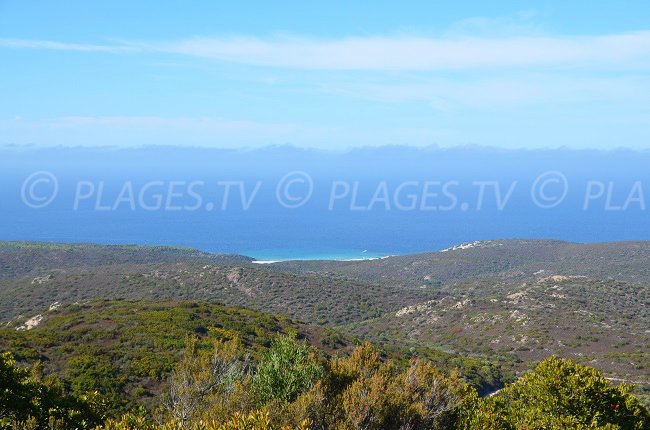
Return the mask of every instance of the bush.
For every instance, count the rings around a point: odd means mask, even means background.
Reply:
[[[353,352],[351,357],[334,361],[332,368],[332,378],[337,389],[341,390],[340,403],[342,414],[340,420],[344,423],[344,428],[389,429],[423,429],[446,428],[452,423],[458,407],[468,391],[457,375],[447,376],[428,362],[416,359],[412,361],[410,367],[400,371],[392,362],[381,360],[377,351],[370,344],[365,344]]]
[[[598,370],[577,364],[572,361],[551,357],[539,364],[535,370],[526,374],[519,380],[492,397],[469,402],[460,428],[477,429],[496,429],[519,428],[532,429],[565,428],[585,429],[600,428],[623,429],[650,429],[650,416],[648,412],[630,392],[631,387],[624,384],[617,386],[612,385]]]
[[[453,423],[458,407],[468,390],[456,374],[447,377],[430,363],[414,359],[409,367],[402,368],[389,361],[382,360],[377,350],[368,343],[356,348],[350,356],[331,360],[323,378],[308,391],[299,396],[295,401],[281,408],[270,408],[276,415],[274,419],[286,424],[296,423],[301,419],[309,419],[314,429],[337,429],[344,430],[369,429],[425,429],[446,428]]]
[[[75,397],[67,394],[61,381],[55,378],[41,378],[40,366],[36,365],[30,369],[17,367],[14,359],[11,353],[2,353],[0,357],[0,429],[22,428],[37,429],[67,429],[71,428],[82,429],[92,428],[104,420],[105,401],[95,392]]]
[[[281,403],[293,402],[299,395],[312,387],[323,374],[323,368],[317,361],[312,349],[304,343],[297,342],[294,337],[282,336],[276,339],[269,350],[263,357],[257,368],[256,372],[253,378],[253,390],[258,402],[263,405],[271,401],[277,401]]]
[[[183,426],[192,421],[197,421],[206,411],[219,416],[225,412],[229,412],[228,404],[231,396],[238,386],[243,382],[246,371],[246,361],[239,356],[239,340],[235,339],[227,342],[215,341],[214,351],[212,355],[203,353],[198,349],[197,338],[192,336],[187,338],[183,356],[170,377],[168,392],[163,399],[163,403],[169,415]]]
[[[458,372],[444,373],[429,362],[415,358],[406,367],[384,359],[373,346],[364,343],[349,355],[319,362],[310,348],[291,337],[280,337],[276,339],[251,378],[238,340],[215,342],[214,353],[199,350],[196,337],[189,337],[182,360],[174,371],[166,399],[167,414],[154,414],[162,423],[152,422],[150,413],[141,408],[118,419],[105,421],[97,430],[304,430],[308,428],[315,430],[379,430],[480,429],[484,430],[587,429],[650,429],[650,414],[631,393],[628,385],[613,386],[598,370],[554,357],[548,358],[513,384],[490,397],[482,398],[462,381]],[[0,354],[0,429],[91,429],[103,420],[103,400],[95,393],[77,397],[67,394],[61,380],[40,377],[39,366],[29,369],[18,368],[11,354]]]
[[[211,422],[198,422],[188,426],[184,426],[177,422],[169,422],[160,426],[155,425],[147,421],[143,416],[136,414],[126,414],[119,420],[110,420],[95,430],[200,430],[309,430],[309,422],[304,422],[295,427],[279,427],[272,424],[268,414],[258,411],[247,414],[236,413],[227,421],[223,423]]]

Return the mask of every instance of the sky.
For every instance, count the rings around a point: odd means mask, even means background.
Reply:
[[[120,146],[167,145],[245,148],[290,144],[300,147],[332,149],[388,145],[442,146],[477,145],[505,148],[542,148],[645,149],[650,147],[650,1],[399,1],[255,2],[65,1],[0,0],[0,145],[71,146]]]

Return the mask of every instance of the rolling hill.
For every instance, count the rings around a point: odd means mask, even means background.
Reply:
[[[383,259],[341,262],[337,261],[293,261],[270,264],[270,268],[301,273],[313,273],[387,285],[421,286],[432,284],[446,284],[490,277],[525,279],[538,273],[588,276],[595,279],[614,279],[643,284],[650,283],[650,241],[583,244],[549,240],[504,240],[481,241],[464,244],[439,252],[388,257]]]
[[[133,408],[136,402],[145,405],[161,392],[174,365],[179,360],[187,335],[200,336],[202,347],[209,348],[210,340],[228,340],[238,337],[249,354],[257,357],[269,347],[274,336],[292,332],[324,351],[344,350],[350,343],[341,336],[336,337],[336,342],[327,342],[325,330],[296,323],[284,317],[210,303],[157,301],[94,301],[84,304],[63,306],[44,312],[42,321],[31,330],[21,330],[18,324],[9,324],[0,329],[0,350],[11,350],[18,360],[24,363],[43,362],[46,372],[60,375],[70,382],[72,391],[76,393],[98,390],[108,397],[112,408],[118,410]]]
[[[493,387],[512,379],[541,359],[554,353],[599,368],[616,380],[633,381],[650,390],[646,369],[650,368],[650,242],[632,242],[584,244],[539,240],[498,240],[460,245],[444,251],[363,261],[293,261],[257,266],[250,257],[210,254],[182,248],[14,243],[0,244],[0,320],[14,328],[37,329],[49,313],[61,306],[93,304],[98,300],[120,300],[160,302],[193,301],[204,304],[219,303],[276,315],[280,314],[312,326],[334,329],[337,335],[370,340],[387,351],[400,351],[444,361],[455,360],[476,386]]]

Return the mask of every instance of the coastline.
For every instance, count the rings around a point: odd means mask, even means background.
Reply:
[[[263,252],[256,256],[257,253],[248,253],[244,254],[254,258],[253,264],[271,264],[292,261],[339,261],[343,262],[366,261],[384,259],[394,255],[365,252],[356,252],[352,251],[333,253],[295,253],[284,251],[285,252],[267,253]]]

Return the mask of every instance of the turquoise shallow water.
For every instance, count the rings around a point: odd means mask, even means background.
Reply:
[[[261,261],[276,261],[299,260],[348,260],[375,258],[384,257],[387,253],[376,252],[368,250],[334,249],[317,250],[313,249],[279,249],[274,249],[252,250],[248,252],[244,251],[241,254],[249,256]]]

